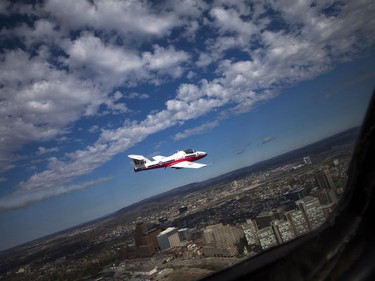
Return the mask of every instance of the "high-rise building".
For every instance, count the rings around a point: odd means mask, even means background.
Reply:
[[[234,180],[233,182],[232,180],[231,187],[233,188],[237,188],[238,186],[238,184],[236,180]]]
[[[183,229],[179,229],[178,232],[180,240],[181,241],[185,241],[190,239],[191,233],[190,235],[190,230],[187,228],[181,228]]]
[[[252,220],[246,220],[246,224],[242,224],[242,228],[246,239],[249,246],[250,245],[259,245],[259,240],[257,236],[257,231],[259,230],[256,223]]]
[[[206,256],[233,256],[237,253],[237,249],[234,245],[239,242],[242,237],[244,237],[244,233],[242,229],[237,227],[233,227],[228,225],[224,225],[220,223],[221,224],[211,225],[206,227],[203,232],[203,241],[205,245],[203,249]]]
[[[162,251],[170,248],[177,247],[181,245],[181,242],[178,233],[178,229],[173,227],[168,227],[167,229],[162,232],[161,231],[157,237],[157,238],[159,245],[159,246]]]
[[[296,201],[296,204],[301,211],[302,211],[305,218],[310,229],[311,230],[317,229],[317,228],[325,222],[326,218],[323,211],[321,207],[321,205],[318,199],[312,196],[306,196],[300,200]]]
[[[274,246],[278,245],[278,243],[274,232],[271,226],[264,228],[259,230],[257,234],[258,238],[259,238],[260,244],[263,250],[267,249]]]
[[[303,158],[305,164],[310,165],[308,164],[312,164],[311,160],[309,156]]]
[[[335,191],[332,189],[320,189],[322,190],[318,190],[315,194],[312,194],[317,197],[322,205],[331,204],[329,203],[334,203],[337,201],[337,197]]]
[[[309,227],[305,217],[302,211],[300,210],[291,210],[293,211],[286,212],[286,217],[287,219],[290,223],[295,236],[297,237],[302,235],[308,232],[309,231]]]
[[[320,171],[315,174],[315,178],[318,185],[321,189],[331,189],[335,191],[336,192],[335,184],[334,183],[331,174],[327,168],[326,170]]]
[[[125,254],[128,258],[147,257],[151,256],[156,253],[159,249],[158,241],[156,237],[160,233],[160,229],[156,228],[149,230],[147,224],[142,222],[138,222],[135,229],[134,236],[135,245],[131,246],[127,246],[125,250]]]
[[[156,228],[149,230],[147,224],[143,223],[144,222],[140,222],[136,225],[134,237],[135,242],[135,246],[138,248],[142,246],[149,245],[151,245],[157,248],[158,248],[158,245],[156,237],[160,232],[160,229]]]
[[[140,247],[140,246],[145,244],[145,240],[144,242],[145,237],[148,233],[147,229],[147,225],[145,223],[141,222],[137,222],[135,229],[134,238],[136,247]]]
[[[278,243],[281,244],[291,240],[295,238],[296,237],[291,224],[289,221],[285,220],[274,220],[276,221],[272,221],[271,225],[276,237]]]

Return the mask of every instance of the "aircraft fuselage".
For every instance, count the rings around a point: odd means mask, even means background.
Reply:
[[[144,157],[140,155],[129,155],[129,157],[133,159],[134,165],[135,165],[134,170],[136,172],[154,169],[161,168],[165,168],[169,167],[177,169],[186,168],[200,168],[206,166],[205,164],[193,163],[193,162],[205,157],[208,153],[200,151],[195,151],[191,149],[187,149],[185,150],[179,151],[170,156],[165,157],[161,156],[157,156],[153,157],[153,162]]]

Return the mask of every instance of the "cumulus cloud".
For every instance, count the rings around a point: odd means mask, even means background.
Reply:
[[[3,86],[0,103],[2,107],[0,114],[7,121],[0,124],[2,131],[0,154],[0,169],[4,170],[9,168],[13,160],[12,152],[19,150],[24,144],[35,141],[51,140],[68,132],[68,127],[83,116],[92,116],[98,113],[100,105],[104,105],[105,109],[99,114],[125,114],[128,110],[126,104],[120,102],[119,92],[110,96],[111,88],[124,84],[133,84],[146,78],[150,80],[156,75],[179,77],[184,69],[179,65],[186,61],[189,57],[184,51],[176,51],[173,47],[165,48],[154,46],[154,52],[146,52],[142,55],[124,51],[120,48],[110,44],[106,44],[99,38],[89,33],[85,33],[77,39],[64,46],[69,57],[61,61],[70,68],[69,72],[64,69],[60,69],[40,56],[30,57],[27,52],[20,50],[9,51],[0,56],[4,71],[0,75],[0,80]],[[148,94],[141,94],[138,98],[147,98]]]
[[[164,48],[154,44],[154,53],[147,52],[143,53],[142,56],[147,68],[153,71],[160,72],[162,74],[166,73],[173,78],[177,78],[181,76],[183,69],[180,65],[185,62],[189,60],[190,56],[186,52],[182,51],[176,51],[174,47]]]
[[[132,92],[128,94],[123,98],[130,99],[146,99],[150,98],[150,95],[144,93]]]
[[[100,38],[89,32],[85,32],[80,37],[73,41],[67,41],[64,45],[64,49],[69,57],[63,61],[78,75],[83,78],[94,78],[107,88],[123,85],[128,86],[135,86],[138,82],[145,81],[156,83],[165,75],[171,78],[177,78],[181,76],[184,71],[183,64],[187,62],[190,58],[189,54],[184,51],[178,51],[172,45],[166,48],[158,45],[152,46],[152,51],[139,52],[110,43],[106,43]]]
[[[91,115],[95,113],[97,108],[104,100],[103,94],[91,83],[78,79],[64,71],[56,68],[38,56],[30,57],[25,51],[17,50],[1,54],[0,58],[4,70],[0,74],[0,80],[3,86],[0,94],[1,116],[4,121],[0,123],[0,129],[2,133],[0,140],[0,170],[11,164],[14,158],[11,154],[20,149],[24,144],[36,141],[44,141],[53,139],[66,133],[69,125],[76,121],[83,115]]]
[[[220,34],[235,33],[245,37],[244,39],[247,41],[250,39],[251,35],[256,33],[259,29],[253,23],[252,21],[245,21],[241,19],[245,10],[247,10],[249,14],[249,9],[245,9],[242,12],[242,16],[239,11],[232,9],[226,9],[223,7],[215,7],[210,10],[210,15],[214,18],[213,25],[218,29]]]
[[[47,12],[53,17],[63,30],[80,30],[89,27],[96,29],[109,34],[115,33],[122,37],[127,39],[122,42],[125,44],[139,44],[145,41],[149,41],[153,38],[160,38],[169,34],[174,28],[188,25],[206,9],[206,4],[188,0],[175,3],[171,2],[161,3],[155,6],[152,2],[146,1],[110,1],[100,0],[93,2],[68,0],[63,3],[57,0],[49,0],[43,8]]]
[[[210,112],[218,118],[224,115],[248,112],[261,102],[274,98],[281,86],[312,78],[330,69],[334,62],[347,60],[375,42],[374,5],[369,1],[321,1],[303,1],[290,5],[284,1],[255,2],[250,5],[239,1],[216,1],[210,4],[193,1],[165,2],[157,6],[148,1],[64,1],[50,0],[32,6],[20,3],[2,2],[0,12],[6,16],[21,15],[29,18],[28,23],[9,25],[0,31],[7,44],[1,46],[0,97],[0,171],[6,171],[16,167],[16,155],[26,144],[37,143],[39,155],[57,152],[57,145],[49,148],[41,142],[73,139],[74,127],[78,121],[109,116],[126,120],[121,127],[101,128],[96,125],[84,129],[89,132],[100,132],[98,138],[78,149],[66,153],[60,158],[50,157],[46,168],[19,183],[13,198],[26,196],[30,192],[30,198],[49,198],[40,194],[63,194],[52,190],[91,172],[149,136],[181,123],[189,125],[188,120],[196,120]],[[153,92],[145,90],[145,85],[162,86],[167,92],[158,96],[160,106],[152,111],[142,120],[131,120],[129,113],[137,110],[135,101],[147,102]],[[213,121],[186,130],[173,137],[178,140],[210,130],[219,124]],[[273,137],[267,137],[262,143],[270,142]],[[61,190],[75,190],[66,187]]]

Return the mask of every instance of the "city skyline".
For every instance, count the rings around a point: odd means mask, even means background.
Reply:
[[[224,5],[219,1],[210,3],[187,1],[177,4],[167,2],[156,6],[149,3],[98,1],[94,3],[69,1],[64,5],[57,0],[26,4],[3,1],[0,7],[2,17],[1,74],[0,112],[1,116],[0,181],[0,231],[4,236],[0,246],[1,250],[98,218],[143,199],[192,182],[201,181],[267,159],[361,124],[374,86],[375,69],[373,4],[369,1],[312,5],[308,2],[288,8],[281,3],[254,2],[249,5],[235,1]],[[186,147],[207,152],[206,162],[209,166],[199,170],[165,170],[134,173],[127,154],[168,155]]]

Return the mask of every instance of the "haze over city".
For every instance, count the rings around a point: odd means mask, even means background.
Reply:
[[[0,230],[1,236],[0,251],[31,240],[108,214],[138,201],[188,183],[202,181],[297,148],[361,124],[374,86],[375,64],[374,44],[375,36],[374,4],[370,1],[319,1],[303,1],[291,6],[281,1],[227,2],[171,1],[155,4],[149,1],[62,1],[53,0],[32,3],[1,1],[0,6],[1,21],[0,122]],[[159,170],[134,173],[128,154],[142,154],[148,157],[171,154],[187,147],[207,152],[208,156],[200,161],[211,165],[199,170]]]

